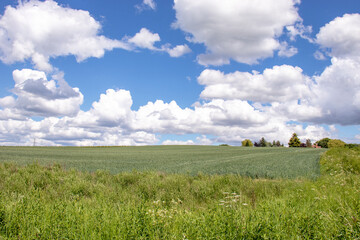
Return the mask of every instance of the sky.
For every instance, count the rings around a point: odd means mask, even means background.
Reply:
[[[149,0],[45,0],[1,0],[0,5],[0,145],[75,146],[132,145],[217,145],[221,144],[240,145],[245,138],[256,142],[263,137],[268,141],[278,140],[286,145],[294,131],[304,143],[308,138],[313,142],[325,137],[340,139],[349,143],[360,143],[360,0],[329,1],[291,0],[177,0],[171,1]]]

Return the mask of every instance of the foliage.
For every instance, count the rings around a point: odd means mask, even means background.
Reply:
[[[300,143],[300,147],[304,147],[303,148],[307,147],[306,143]]]
[[[310,147],[312,147],[312,143],[310,139],[306,139],[306,147],[312,148]]]
[[[332,139],[330,140],[329,140],[328,144],[328,148],[341,147],[345,147],[346,143],[341,140],[337,139]]]
[[[350,143],[351,144],[347,144],[344,146],[351,149],[355,148],[359,148],[360,146],[360,144],[356,144]]]
[[[300,147],[301,143],[299,139],[300,138],[298,138],[296,133],[293,133],[292,137],[290,138],[289,143],[288,142],[289,147]]]
[[[267,147],[268,145],[268,144],[264,137],[262,137],[259,142],[259,146],[262,147]]]
[[[246,138],[243,142],[242,140],[242,146],[245,147],[253,147],[253,144],[251,140],[247,139]]]
[[[208,175],[168,174],[161,172],[130,172],[113,175],[106,171],[101,170],[91,173],[65,169],[58,164],[45,167],[35,164],[23,167],[9,163],[0,163],[0,239],[357,239],[360,235],[360,202],[359,151],[342,148],[332,148],[321,157],[322,176],[315,181],[306,179],[290,180],[253,179],[230,174],[222,175]],[[266,149],[256,149],[261,152]]]
[[[221,144],[218,146],[231,146],[228,144]]]
[[[316,142],[317,145],[323,148],[328,148],[328,143],[330,140],[330,138],[324,138]]]
[[[321,149],[302,149],[302,151],[294,151],[294,149],[284,148],[254,148],[232,147],[208,146],[143,146],[139,147],[0,147],[0,162],[9,161],[9,159],[14,162],[23,165],[36,162],[43,165],[50,165],[54,163],[58,163],[68,169],[74,168],[83,171],[95,172],[99,169],[107,170],[114,174],[121,172],[130,172],[135,169],[138,171],[152,171],[168,173],[181,173],[195,175],[201,172],[208,174],[220,174],[229,173],[245,175],[255,178],[261,177],[280,178],[278,177],[289,178],[305,177],[314,178],[319,176],[320,171],[317,163],[323,150]]]

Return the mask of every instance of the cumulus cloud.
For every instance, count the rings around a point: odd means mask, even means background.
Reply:
[[[135,7],[139,12],[143,12],[142,11],[150,9],[151,10],[156,10],[156,4],[154,0],[142,0],[144,1],[140,4],[135,5]]]
[[[349,58],[356,59],[360,60],[360,14],[346,14],[342,17],[338,17],[329,23],[322,27],[317,35],[316,41],[321,47],[329,50],[328,54],[333,57],[342,58]]]
[[[132,37],[128,39],[128,42],[133,44],[137,47],[142,48],[146,48],[152,50],[156,50],[157,48],[153,45],[157,42],[160,41],[160,37],[157,33],[153,33],[148,30],[149,29],[143,28],[141,30]]]
[[[323,113],[321,119],[314,119],[318,122],[333,124],[337,123],[345,125],[360,124],[360,77],[359,72],[360,66],[360,62],[350,59],[340,59],[332,58],[332,65],[328,66],[321,75],[315,77],[317,84],[314,88],[315,97],[312,99],[313,103],[321,107]]]
[[[175,140],[166,140],[162,142],[162,145],[195,145],[194,141],[192,140],[183,141]]]
[[[317,50],[314,54],[315,59],[320,60],[326,60],[326,56],[321,51]]]
[[[268,139],[277,139],[284,141],[289,137],[293,131],[303,132],[304,137],[308,135],[304,128],[298,125],[290,125],[286,123],[287,119],[259,110],[252,106],[246,101],[236,99],[232,100],[214,99],[208,102],[198,103],[192,108],[180,108],[175,101],[167,103],[160,100],[148,103],[137,110],[131,110],[132,98],[129,91],[110,89],[100,96],[99,100],[93,103],[91,109],[87,111],[78,111],[76,115],[70,115],[59,118],[50,115],[39,121],[35,121],[30,118],[22,118],[1,117],[2,111],[15,110],[19,109],[17,99],[8,98],[0,100],[1,105],[9,107],[0,111],[0,139],[4,145],[32,145],[35,138],[38,145],[74,145],[78,146],[91,145],[133,145],[156,144],[159,140],[159,134],[204,134],[195,139],[183,142],[163,141],[162,144],[211,144],[219,142],[238,144],[247,137],[254,140],[262,135]],[[14,77],[19,84],[23,83],[24,76],[31,75],[33,80],[37,77],[44,77],[43,73],[36,71],[22,71],[15,72]],[[319,136],[324,133],[321,127],[314,126],[318,131]],[[32,91],[31,94],[39,94],[44,91]],[[206,135],[216,136],[209,140]],[[45,81],[43,86],[48,87]]]
[[[166,52],[172,57],[179,57],[186,54],[191,52],[191,49],[186,44],[182,45],[178,45],[172,48],[170,44],[165,44],[160,47],[156,47],[155,44],[161,40],[159,34],[155,33],[153,33],[149,30],[145,28],[142,28],[141,30],[132,37],[125,37],[126,41],[134,46],[134,48],[141,48],[148,49],[153,51]]]
[[[298,53],[298,52],[297,48],[296,48],[292,46],[288,46],[288,43],[286,42],[281,42],[280,45],[279,49],[278,56],[283,57],[291,57]]]
[[[74,55],[78,63],[90,57],[95,57],[99,58],[103,56],[106,50],[111,50],[115,48],[130,49],[127,43],[117,40],[113,40],[99,34],[101,30],[101,25],[86,11],[73,9],[61,6],[53,0],[40,1],[36,0],[20,2],[17,7],[7,6],[4,13],[0,18],[0,60],[7,64],[24,61],[30,59],[38,70],[51,71],[52,67],[49,62],[50,58],[54,58],[60,56]]]
[[[191,52],[191,49],[187,46],[189,45],[183,44],[185,45],[178,45],[173,48],[165,48],[165,51],[169,53],[168,54],[172,57],[179,57]]]
[[[28,69],[24,69],[22,70],[17,70],[13,71],[13,78],[15,82],[15,85],[11,92],[17,97],[9,96],[0,99],[0,105],[3,109],[2,112],[4,115],[8,111],[10,119],[13,114],[30,117],[35,116],[42,116],[46,117],[53,116],[73,116],[77,114],[83,101],[83,96],[78,88],[71,88],[63,78],[63,74],[60,73],[53,75],[51,80],[47,80],[46,74],[44,72]]]
[[[174,8],[176,12],[176,21],[173,26],[182,30],[189,34],[188,40],[194,43],[201,43],[205,45],[207,50],[206,53],[198,55],[198,62],[203,65],[221,65],[229,63],[231,59],[241,63],[254,64],[260,59],[271,57],[276,50],[281,46],[278,39],[283,33],[284,28],[288,26],[302,26],[301,19],[298,15],[296,5],[300,1],[288,0],[250,0],[236,1],[228,0],[222,1],[210,0],[175,0]]]
[[[198,78],[199,84],[206,85],[200,96],[206,99],[238,99],[250,101],[266,103],[269,102],[282,102],[301,99],[300,98],[308,96],[310,92],[309,85],[311,84],[311,80],[303,74],[301,68],[287,65],[280,66],[275,66],[271,69],[265,69],[262,74],[254,71],[253,73],[235,71],[237,72],[226,74],[217,70],[205,69]]]

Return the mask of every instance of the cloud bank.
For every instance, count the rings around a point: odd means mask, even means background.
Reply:
[[[289,57],[297,53],[295,47],[288,47],[286,52],[284,48],[285,44],[279,42],[279,38],[283,33],[285,27],[291,26],[294,31],[302,27],[302,20],[298,14],[296,6],[300,1],[294,0],[244,0],[240,1],[226,0],[222,1],[212,0],[174,0],[174,8],[176,12],[176,20],[173,26],[182,30],[188,34],[188,42],[205,44],[206,52],[198,56],[198,62],[203,65],[221,65],[230,63],[230,59],[234,60],[241,63],[253,64],[258,62],[258,60],[274,56],[274,51],[281,50],[280,55]]]

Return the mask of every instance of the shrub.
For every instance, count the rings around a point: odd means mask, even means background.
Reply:
[[[328,148],[341,147],[345,147],[346,143],[341,140],[337,139],[331,139],[328,143]]]
[[[242,146],[245,147],[253,147],[253,144],[251,140],[247,139],[246,138],[243,142],[242,140]]]
[[[328,148],[328,143],[330,140],[330,138],[324,138],[316,142],[317,145],[322,147],[323,148]]]

